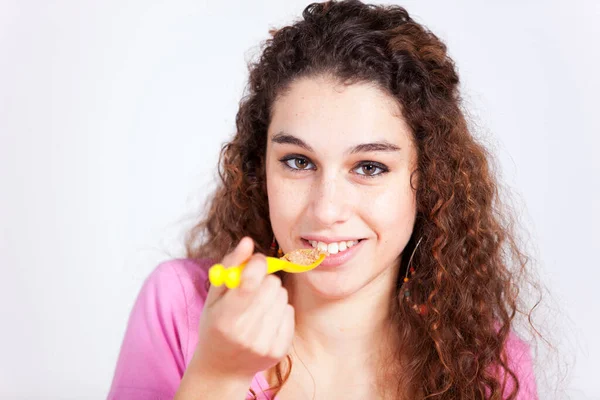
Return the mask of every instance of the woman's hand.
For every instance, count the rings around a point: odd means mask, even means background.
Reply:
[[[230,378],[252,379],[255,374],[273,366],[287,355],[292,342],[295,324],[293,307],[288,304],[288,294],[277,275],[266,275],[267,269],[265,256],[261,254],[252,255],[254,248],[253,240],[245,236],[233,251],[220,262],[226,267],[234,266],[249,260],[242,273],[240,286],[229,291],[225,286],[211,287],[201,317],[199,327],[199,339],[193,359],[187,369],[198,371],[210,371],[211,377],[220,376]]]

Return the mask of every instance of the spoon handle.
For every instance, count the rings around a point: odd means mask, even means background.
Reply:
[[[241,278],[241,273],[246,264],[246,262],[237,266],[233,266],[228,268],[220,264],[213,265],[209,270],[208,274],[210,283],[214,286],[220,286],[225,284],[227,288],[232,289],[236,288],[239,286]],[[267,263],[267,275],[283,269],[284,264],[280,259],[272,257],[266,257]]]

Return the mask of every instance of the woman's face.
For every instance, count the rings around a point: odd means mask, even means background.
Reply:
[[[311,288],[313,293],[326,298],[337,299],[352,295],[372,282],[388,285],[395,281],[401,254],[412,233],[416,214],[415,192],[411,189],[410,176],[416,162],[416,151],[412,143],[410,131],[400,114],[400,109],[393,99],[372,85],[360,84],[345,86],[323,77],[295,81],[288,92],[274,103],[272,119],[268,132],[266,159],[266,170],[270,217],[275,236],[283,251],[320,246],[332,254],[317,268],[307,273],[291,275],[296,283]]]

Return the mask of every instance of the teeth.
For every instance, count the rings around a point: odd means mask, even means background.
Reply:
[[[327,252],[331,254],[336,254],[339,252],[339,248],[338,243],[329,243],[327,247]]]
[[[331,243],[327,244],[323,242],[319,241],[309,240],[309,242],[313,248],[316,248],[322,251],[326,251],[330,254],[337,254],[338,252],[342,252],[352,247],[358,243],[358,241],[344,241]]]

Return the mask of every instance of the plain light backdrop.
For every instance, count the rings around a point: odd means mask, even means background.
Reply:
[[[0,399],[105,399],[129,313],[143,280],[160,261],[182,255],[183,233],[194,221],[213,185],[218,150],[234,131],[234,117],[246,82],[246,63],[255,56],[269,29],[294,21],[308,1],[159,1],[155,0],[65,1],[0,0],[0,303]],[[573,399],[600,399],[599,288],[600,194],[599,127],[600,1],[422,1],[412,0],[399,3],[446,42],[461,76],[465,104],[480,135],[498,157],[504,185],[511,188],[536,258],[535,265],[551,297],[558,351],[568,365],[567,391]]]

